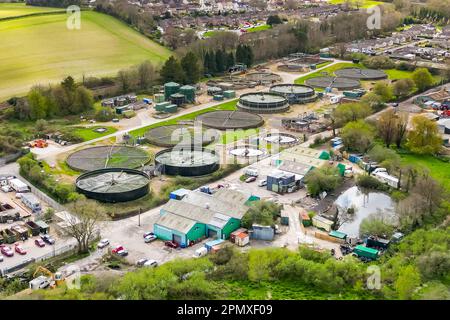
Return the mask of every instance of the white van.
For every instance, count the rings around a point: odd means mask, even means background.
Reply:
[[[252,176],[257,177],[259,173],[257,169],[253,167],[249,167],[245,169],[244,173],[248,176]]]
[[[265,179],[261,179],[263,180],[259,180],[258,185],[259,187],[263,187],[267,185],[267,180]]]
[[[194,252],[193,257],[195,258],[199,258],[207,255],[208,252],[206,247],[202,247],[198,249]]]

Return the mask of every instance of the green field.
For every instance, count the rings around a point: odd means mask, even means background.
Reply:
[[[32,14],[43,13],[58,11],[65,11],[65,8],[55,8],[39,7],[27,6],[23,3],[0,3],[0,19],[5,18],[14,17]]]
[[[2,50],[0,50],[0,101],[12,96],[26,93],[31,86],[40,83],[44,84],[59,81],[65,76],[70,75],[79,78],[84,75],[89,76],[112,75],[121,69],[148,60],[156,64],[160,64],[170,56],[170,51],[150,40],[113,17],[94,12],[85,11],[81,12],[81,30],[69,30],[66,26],[67,14],[62,14],[35,16],[4,21],[0,21],[0,38],[2,42]]]
[[[253,27],[246,29],[248,33],[249,32],[257,32],[267,30],[271,28],[271,26],[269,25],[262,25],[254,27]]]
[[[402,160],[402,164],[407,164],[418,165],[426,168],[430,171],[430,175],[437,180],[442,183],[445,188],[450,191],[450,162],[445,162],[435,157],[431,156],[411,154],[400,154]]]
[[[102,137],[113,133],[117,131],[117,129],[113,127],[99,126],[95,126],[93,127],[75,127],[73,131],[73,133],[83,139],[83,141],[87,141]],[[97,128],[104,128],[108,129],[105,132],[101,133],[96,132],[93,130]]]

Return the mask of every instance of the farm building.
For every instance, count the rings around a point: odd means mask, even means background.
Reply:
[[[204,238],[209,238],[228,239],[233,231],[239,229],[240,225],[240,220],[249,208],[245,204],[250,197],[237,191],[225,192],[218,192],[212,195],[196,191],[192,191],[185,194],[180,200],[172,199],[162,207],[159,218],[154,225],[154,233],[161,239],[174,241],[185,247]]]

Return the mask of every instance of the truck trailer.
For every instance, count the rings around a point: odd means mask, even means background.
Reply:
[[[16,178],[14,179],[9,180],[9,185],[17,192],[28,192],[29,190],[29,186],[20,180]]]

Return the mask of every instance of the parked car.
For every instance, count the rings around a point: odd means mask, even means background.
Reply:
[[[21,255],[26,255],[27,253],[27,252],[20,244],[16,244],[15,247],[15,251]]]
[[[145,238],[149,236],[150,235],[154,235],[154,233],[152,232],[146,232],[143,234],[143,238]]]
[[[254,176],[250,176],[252,177],[248,177],[245,181],[246,183],[250,183],[255,181],[256,179],[256,177]]]
[[[13,188],[9,186],[2,186],[1,188],[3,192],[7,193],[13,191]]]
[[[148,259],[144,258],[137,260],[136,265],[140,267],[144,265],[146,261],[147,263]]]
[[[100,240],[97,246],[97,248],[102,249],[109,245],[110,243],[108,239],[104,239]]]
[[[267,185],[267,180],[265,179],[263,179],[259,181],[258,184],[259,187],[263,187]]]
[[[119,120],[118,118],[114,118],[113,120],[112,118],[112,122],[116,123],[120,121]]]
[[[149,243],[155,241],[157,238],[157,236],[153,234],[151,234],[144,238],[145,243]]]
[[[9,247],[5,245],[1,245],[1,247],[0,252],[4,255],[8,257],[10,257],[14,256],[14,251]]]
[[[118,246],[111,251],[113,252],[111,253],[116,254],[123,257],[128,255],[128,251],[122,246]]]
[[[157,261],[153,260],[148,260],[142,265],[145,267],[157,267],[158,265]]]
[[[3,256],[0,255],[0,262],[3,262],[4,260]]]
[[[43,235],[42,234],[41,238],[44,242],[50,244],[50,245],[55,244],[56,241],[49,235],[47,234]]]
[[[37,239],[34,241],[35,245],[37,245],[39,247],[45,247],[45,242],[41,239]]]
[[[171,248],[175,248],[175,249],[179,247],[179,244],[173,241],[165,241],[165,243],[164,244],[169,247]]]

